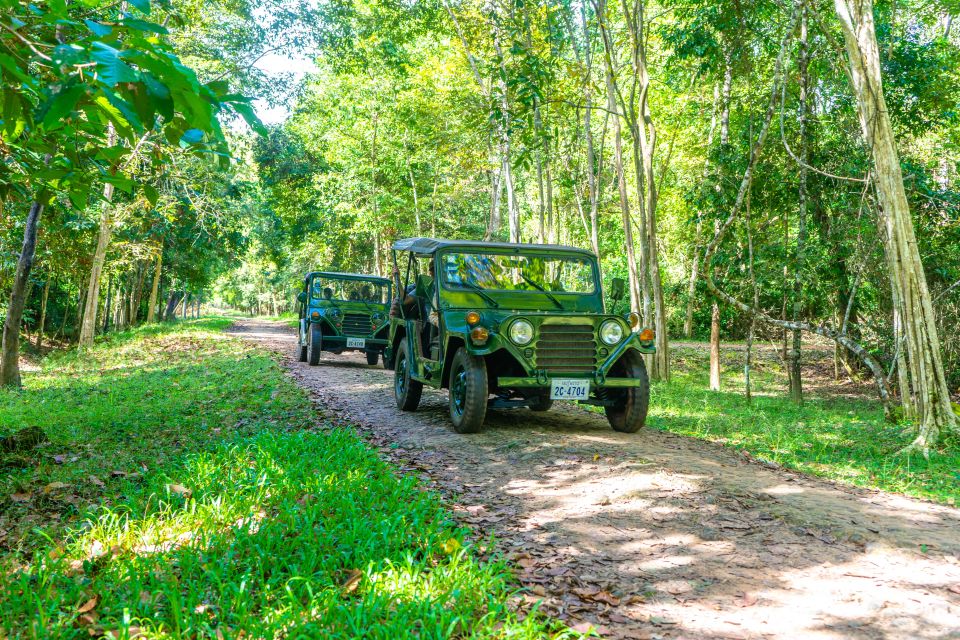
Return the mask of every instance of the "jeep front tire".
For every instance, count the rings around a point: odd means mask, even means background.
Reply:
[[[483,358],[469,354],[464,347],[460,347],[454,356],[451,366],[449,389],[449,406],[451,419],[455,432],[463,434],[479,432],[482,428],[487,407],[488,387],[486,364]]]
[[[322,328],[317,324],[311,324],[309,330],[308,361],[309,365],[315,366],[318,365],[322,348]]]
[[[406,340],[400,343],[395,359],[394,384],[395,397],[398,408],[404,411],[416,411],[422,395],[423,386],[421,382],[412,379],[411,374],[412,368],[409,360]]]
[[[615,396],[615,404],[611,406],[605,406],[605,411],[609,423],[615,431],[626,433],[634,433],[644,427],[649,405],[649,382],[645,364],[641,355],[635,351],[630,351],[620,359],[612,372],[618,376],[639,380],[639,386],[626,388],[618,391]]]
[[[366,360],[369,365],[377,365],[379,357],[379,353],[375,351],[366,351]]]

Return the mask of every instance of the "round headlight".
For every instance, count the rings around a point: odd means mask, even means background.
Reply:
[[[516,344],[521,346],[528,344],[532,341],[534,333],[534,329],[532,325],[528,320],[520,319],[515,321],[510,325],[509,332],[510,339]]]
[[[374,312],[371,317],[374,322],[379,323],[384,320],[385,316],[382,313],[378,312]]]
[[[340,316],[341,314],[342,316],[342,311],[338,308],[332,308],[329,312],[330,315],[335,318]]]
[[[623,327],[617,320],[607,320],[601,325],[599,334],[602,341],[608,345],[616,345],[622,340],[624,333]]]

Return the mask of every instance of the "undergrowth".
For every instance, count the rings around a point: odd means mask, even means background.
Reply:
[[[304,394],[285,378],[273,360],[239,341],[220,334],[230,319],[215,318],[117,333],[86,352],[49,357],[40,372],[27,375],[23,392],[0,391],[0,436],[27,425],[42,427],[50,441],[28,453],[4,456],[0,489],[0,637],[61,638],[96,636],[166,638],[314,637],[529,638],[579,636],[536,614],[519,620],[508,605],[516,587],[508,568],[497,559],[486,559],[433,493],[424,491],[413,477],[400,476],[350,431],[319,424]]]

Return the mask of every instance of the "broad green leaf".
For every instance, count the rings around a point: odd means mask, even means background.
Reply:
[[[129,0],[130,4],[132,5],[145,14],[148,15],[150,14],[150,0]]]
[[[121,23],[122,25],[139,31],[165,35],[170,32],[163,26],[155,23],[133,18],[124,18]]]
[[[105,91],[104,94],[112,105],[123,114],[124,119],[137,131],[145,130],[145,126],[131,104],[113,92]]]
[[[132,82],[138,80],[138,73],[122,60],[123,52],[102,42],[97,41],[92,44],[93,51],[92,56],[93,60],[97,62],[97,71],[99,80],[111,88],[121,82]]]
[[[75,85],[62,90],[50,99],[45,105],[41,106],[40,111],[44,128],[48,130],[59,128],[63,123],[61,121],[75,111],[78,100],[84,95],[86,88],[84,85]]]
[[[102,24],[85,18],[84,23],[97,37],[104,37],[112,33],[113,29],[111,26]]]
[[[159,194],[158,190],[151,185],[147,184],[143,184],[142,188],[144,195],[150,204],[155,207],[159,199]]]
[[[129,139],[133,139],[133,132],[129,123],[124,117],[121,111],[115,106],[111,102],[106,96],[102,95],[97,97],[94,101],[96,105],[95,111],[99,114],[101,120],[105,120],[113,123],[119,135],[124,138]]]
[[[259,134],[264,136],[268,133],[266,128],[261,122],[250,104],[242,102],[235,102],[230,105],[237,113],[243,117],[252,130]]]
[[[202,142],[205,133],[201,129],[192,128],[184,132],[180,139],[181,144],[192,145]]]

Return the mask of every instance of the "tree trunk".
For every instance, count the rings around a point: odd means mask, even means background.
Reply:
[[[148,306],[146,322],[150,323],[154,322],[157,306],[161,274],[163,254],[162,244],[157,256],[150,296]]]
[[[413,197],[415,221],[418,235],[422,234],[422,224],[420,212],[417,186],[412,168],[408,160],[407,166]]]
[[[606,75],[606,81],[608,96],[608,108],[613,114],[614,166],[618,189],[625,237],[625,246],[628,270],[629,288],[632,311],[639,312],[641,308],[640,280],[636,260],[631,216],[630,211],[629,198],[624,172],[622,153],[622,141],[619,115],[613,87],[610,68],[608,67]]]
[[[835,0],[835,8],[843,31],[848,56],[849,74],[863,135],[872,156],[877,194],[886,229],[885,242],[889,262],[893,265],[894,285],[901,305],[907,359],[911,375],[911,386],[915,394],[915,405],[920,421],[916,439],[908,449],[920,451],[925,455],[949,432],[960,433],[957,416],[953,412],[941,356],[941,349],[932,303],[919,253],[911,214],[905,192],[897,145],[884,96],[879,52],[874,21],[872,0]]]
[[[114,192],[114,185],[106,183],[103,189],[104,203],[99,227],[98,240],[93,259],[86,301],[86,305],[80,330],[79,343],[80,348],[92,346],[96,328],[96,320],[99,303],[99,294],[100,280],[113,228],[113,219],[112,196]],[[107,125],[107,146],[111,147],[116,144],[117,136],[112,123]]]
[[[44,207],[38,201],[31,204],[27,218],[24,233],[24,238],[16,269],[9,303],[3,329],[2,342],[0,346],[0,386],[10,386],[19,387],[21,383],[19,367],[19,332],[26,300],[30,273],[34,260],[39,220]]]
[[[112,285],[113,283],[112,278],[108,278],[108,287],[104,310],[104,316],[103,333],[107,333],[110,325],[110,316],[112,297]]]
[[[695,233],[694,248],[691,261],[691,270],[687,290],[688,297],[684,325],[684,336],[688,339],[692,337],[695,302],[696,284],[699,275],[703,220],[703,211],[698,211]],[[720,105],[720,87],[715,84],[714,86],[710,125],[706,142],[706,148],[702,179],[705,182],[710,172],[710,163],[709,159],[717,124],[718,112]]]
[[[808,152],[807,128],[808,122],[808,107],[807,103],[809,82],[808,65],[807,15],[805,7],[801,6],[800,33],[799,47],[800,51],[798,64],[800,77],[799,108],[799,153],[801,161],[799,171],[798,212],[799,216],[792,293],[792,321],[799,321],[802,310],[802,281],[805,269],[805,246],[807,230],[807,174]],[[793,329],[792,344],[787,358],[788,367],[789,393],[792,401],[799,405],[803,403],[801,368],[801,356],[802,338],[800,329]]]
[[[710,389],[713,391],[720,391],[721,387],[720,368],[720,314],[718,302],[714,302],[712,306],[710,342]]]
[[[46,320],[47,306],[51,280],[50,275],[47,276],[43,291],[41,305],[41,311],[37,334],[36,341],[36,349],[38,352],[41,350]]]

